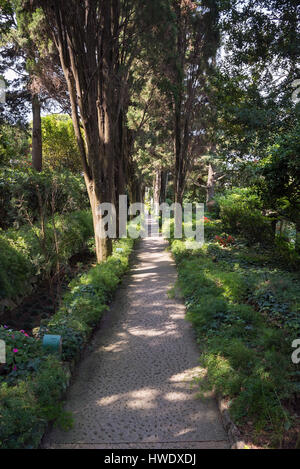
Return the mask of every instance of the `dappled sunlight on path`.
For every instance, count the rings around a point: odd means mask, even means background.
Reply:
[[[152,446],[159,448],[180,448],[227,447],[227,441],[214,398],[196,399],[197,389],[193,385],[193,379],[203,372],[199,366],[198,359],[199,354],[191,327],[185,319],[185,307],[179,300],[168,297],[168,291],[176,280],[176,269],[170,255],[165,249],[168,244],[160,237],[143,239],[137,248],[135,265],[119,289],[110,311],[105,317],[92,342],[93,351],[81,362],[77,374],[68,394],[66,409],[74,412],[75,426],[69,433],[55,429],[45,437],[44,447],[62,447],[147,448]]]

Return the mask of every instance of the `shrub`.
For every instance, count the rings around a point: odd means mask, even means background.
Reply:
[[[268,154],[260,163],[260,177],[258,181],[258,190],[266,208],[273,210],[282,217],[296,224],[296,249],[300,255],[300,201],[299,197],[300,175],[299,167],[300,165],[300,139],[299,135],[300,127],[299,120],[297,119],[294,126],[287,132],[280,133],[276,138],[274,143],[268,150]]]
[[[9,387],[8,383],[1,383],[0,388],[0,448],[5,449],[29,449],[36,448],[39,444],[46,427],[47,421],[59,419],[65,429],[70,427],[71,423],[70,417],[62,408],[61,398],[63,393],[66,389],[69,379],[69,375],[66,371],[56,356],[47,356],[40,365],[36,373],[32,374],[32,379],[24,380],[19,380],[17,384]]]
[[[275,241],[275,250],[276,254],[283,265],[287,265],[291,267],[291,269],[295,270],[299,270],[300,262],[300,255],[294,244],[287,240],[282,236],[276,236]]]
[[[244,189],[236,188],[236,189],[226,192],[225,195],[218,197],[219,211],[220,217],[226,231],[236,234],[240,234],[251,244],[258,243],[267,244],[271,243],[274,237],[270,220],[261,214],[261,203],[257,195],[253,194],[250,189]]]
[[[5,298],[12,298],[19,294],[24,292],[27,284],[28,278],[34,274],[34,268],[33,264],[28,257],[18,250],[14,248],[11,244],[0,232],[0,299]]]
[[[28,130],[20,125],[12,125],[2,122],[0,125],[0,166],[12,164],[13,165],[17,164],[22,161],[22,162],[26,159],[29,152]]]
[[[63,411],[62,397],[70,378],[69,368],[54,355],[45,355],[37,338],[28,338],[22,331],[18,332],[0,328],[0,337],[7,341],[9,350],[18,346],[23,353],[18,366],[23,365],[27,368],[26,381],[24,375],[16,375],[13,381],[0,382],[0,448],[36,448],[39,444],[47,423],[52,420],[60,424],[64,429],[68,429],[72,424],[72,418],[69,413]],[[106,262],[95,266],[88,272],[73,280],[70,285],[70,291],[64,296],[60,309],[51,319],[48,324],[41,327],[39,332],[41,337],[45,332],[60,334],[63,339],[63,360],[70,360],[77,356],[88,339],[93,327],[98,323],[110,297],[128,266],[128,257],[133,245],[133,239],[123,239],[114,243],[114,253]],[[8,369],[15,365],[9,351]],[[30,367],[30,361],[35,363],[35,367]]]
[[[187,310],[187,318],[193,323],[201,349],[201,361],[207,372],[206,377],[198,380],[201,392],[213,389],[220,394],[231,398],[230,412],[238,423],[243,423],[251,419],[257,430],[266,429],[271,430],[275,435],[282,434],[292,424],[293,418],[285,407],[285,401],[293,399],[295,390],[299,389],[299,368],[292,364],[290,356],[292,339],[299,334],[299,290],[291,273],[274,271],[264,267],[239,264],[239,245],[224,248],[213,242],[194,253],[185,248],[185,242],[181,240],[171,240],[171,248],[177,262],[179,274],[179,284],[184,297]],[[245,247],[241,252],[245,254]]]
[[[31,222],[35,222],[43,216],[48,216],[56,212],[60,213],[73,211],[88,208],[89,204],[88,198],[84,182],[81,176],[75,176],[65,169],[57,172],[44,170],[41,174],[32,169],[22,170],[4,168],[0,172],[0,228],[6,229],[14,225],[17,227],[25,223]]]
[[[38,416],[46,421],[56,421],[58,418],[62,423],[63,419],[66,415],[63,410],[63,404],[61,401],[62,394],[66,391],[70,376],[69,372],[67,372],[65,368],[55,356],[48,356],[42,363],[37,374],[34,374],[30,386],[33,393],[36,398],[37,404],[37,412]]]
[[[220,237],[222,236],[217,235],[216,234],[215,239],[221,246],[226,247],[229,245],[234,244],[235,240],[231,235]]]
[[[215,220],[211,218],[204,217],[204,230],[205,238],[206,242],[212,239],[221,232],[223,231],[222,223],[221,220]]]
[[[63,339],[63,359],[73,359],[82,348],[94,326],[97,324],[103,313],[108,308],[107,304],[111,297],[121,278],[128,266],[128,257],[133,245],[133,239],[118,240],[114,245],[115,249],[113,254],[106,262],[97,265],[84,274],[78,279],[74,279],[70,284],[70,290],[65,296],[61,307],[57,313],[52,317],[47,326],[42,332],[47,331],[54,334],[60,334]],[[117,253],[116,248],[121,248],[123,252]]]
[[[0,449],[15,449],[22,448],[29,449],[37,447],[40,441],[46,425],[46,420],[38,415],[36,399],[33,393],[29,382],[25,381],[20,381],[17,386],[11,387],[5,383],[0,385]]]
[[[53,170],[59,170],[65,168],[78,173],[81,171],[82,167],[80,156],[72,122],[72,119],[67,115],[54,114],[42,117],[42,130],[43,152],[43,162],[44,166]]]
[[[6,363],[2,365],[2,373],[0,376],[0,383],[5,382],[9,384],[15,384],[18,380],[27,378],[32,372],[37,371],[38,367],[44,356],[44,353],[40,342],[29,336],[23,331],[16,331],[8,329],[5,325],[0,327],[0,339],[5,341],[6,347]]]
[[[31,227],[25,226],[18,230],[10,229],[0,232],[0,297],[5,298],[12,298],[25,293],[28,289],[30,277],[38,275],[42,278],[51,273],[55,268],[58,261],[61,265],[67,262],[70,257],[75,253],[80,251],[86,244],[88,240],[93,234],[93,229],[92,216],[90,211],[80,211],[61,216],[57,215],[54,218],[58,247],[58,252],[56,252],[54,234],[53,219],[47,222],[44,229],[38,224]]]

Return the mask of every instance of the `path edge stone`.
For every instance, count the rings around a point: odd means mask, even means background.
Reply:
[[[230,446],[230,449],[245,449],[246,444],[242,438],[240,431],[236,425],[232,420],[230,416],[229,409],[229,405],[227,400],[218,392],[215,397],[223,426],[227,434]],[[174,260],[177,272],[178,274],[177,265],[174,257],[171,252],[173,260]],[[171,251],[169,242],[168,247],[169,251]]]
[[[103,320],[103,316],[101,316],[97,325],[89,332],[83,345],[83,348],[77,352],[74,358],[67,362],[64,362],[63,366],[67,377],[66,387],[62,394],[60,400],[63,404],[67,396],[70,388],[76,376],[76,371],[80,363],[87,353],[89,353],[88,348],[91,341],[93,337],[100,328]],[[104,312],[104,314],[109,314],[111,305],[114,300],[117,290],[123,282],[125,277],[128,275],[135,261],[135,254],[139,244],[139,237],[134,243],[131,251],[128,257],[128,269],[121,278],[116,290],[115,290],[111,299],[108,303],[108,308]],[[53,420],[46,422],[44,429],[41,433],[39,442],[37,446],[38,449],[47,449],[44,445],[44,441],[46,436],[51,430],[53,428],[54,422]]]
[[[228,401],[223,398],[220,394],[217,394],[216,398],[223,425],[228,437],[230,445],[230,449],[245,449],[245,443],[241,435],[240,431],[236,425],[232,420],[230,416],[229,410],[229,406]]]

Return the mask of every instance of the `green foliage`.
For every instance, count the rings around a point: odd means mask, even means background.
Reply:
[[[55,421],[59,418],[63,422],[63,406],[61,400],[62,394],[66,391],[70,376],[70,375],[56,357],[48,356],[44,361],[40,367],[37,374],[33,376],[31,383],[31,388],[35,396],[36,396],[38,409],[37,410],[39,416],[47,421]]]
[[[297,249],[296,245],[287,240],[281,236],[276,236],[275,241],[275,250],[278,257],[282,264],[289,267],[294,270],[299,270],[300,262],[300,253],[299,249]]]
[[[93,229],[92,216],[89,210],[71,213],[66,215],[56,215],[54,219],[56,237],[59,244],[59,249],[56,253],[55,246],[53,220],[48,221],[43,229],[39,224],[31,226],[25,226],[17,230],[10,229],[0,232],[0,298],[13,298],[26,292],[30,284],[30,277],[37,275],[42,278],[50,274],[57,265],[57,260],[62,265],[67,262],[71,256],[82,249],[93,234]]]
[[[220,233],[223,229],[221,220],[213,219],[210,217],[204,217],[204,225],[205,239],[206,241],[210,240]]]
[[[227,192],[223,195],[218,197],[217,200],[219,207],[219,215],[223,224],[225,229],[235,234],[240,234],[247,240],[249,244],[260,243],[266,245],[270,244],[273,240],[274,236],[272,232],[271,224],[270,220],[261,214],[261,203],[257,195],[254,194],[250,188],[236,188],[235,189]]]
[[[40,342],[29,336],[23,331],[16,331],[8,329],[7,326],[0,326],[0,339],[6,342],[6,363],[2,365],[2,375],[0,375],[0,383],[6,382],[10,385],[14,384],[21,379],[26,379],[32,372],[36,372],[40,364],[44,357],[44,354]]]
[[[23,163],[27,158],[29,152],[29,148],[27,132],[23,128],[16,126],[11,126],[7,124],[2,124],[0,127],[0,166],[7,165]]]
[[[256,162],[266,155],[266,151],[278,136],[287,133],[299,117],[299,106],[292,102],[293,89],[291,85],[298,76],[297,65],[295,68],[295,59],[298,55],[299,33],[297,20],[299,13],[298,3],[293,0],[282,1],[270,0],[258,0],[254,2],[247,1],[241,2],[220,1],[220,7],[223,12],[222,26],[225,52],[223,56],[222,65],[217,72],[215,86],[216,91],[215,104],[218,110],[217,137],[219,141],[219,152],[229,159],[235,171],[237,184],[244,183],[252,185],[257,183],[257,172],[255,166],[250,164],[250,176],[245,179],[243,168],[252,157]],[[277,79],[278,74],[282,75],[282,80]]]
[[[72,416],[63,410],[62,398],[70,380],[70,373],[67,364],[62,363],[56,355],[45,355],[40,344],[42,336],[47,332],[61,335],[63,340],[63,351],[62,360],[67,361],[76,358],[89,338],[93,327],[97,325],[121,277],[128,267],[128,260],[133,244],[133,239],[123,239],[114,243],[114,251],[112,256],[104,263],[97,265],[70,283],[70,289],[63,299],[60,309],[51,319],[47,325],[41,326],[39,333],[41,338],[34,338],[28,337],[21,331],[11,331],[5,328],[0,328],[0,339],[6,340],[8,352],[8,362],[5,370],[7,374],[0,382],[0,448],[36,448],[39,444],[47,423],[53,421],[67,431],[72,425]],[[16,365],[22,372],[10,371]],[[18,352],[12,351],[18,348]]]
[[[36,448],[39,444],[46,427],[47,422],[55,420],[60,422],[64,429],[68,429],[73,424],[70,415],[62,410],[62,405],[61,398],[68,384],[69,378],[69,374],[64,368],[59,360],[54,356],[47,356],[41,363],[36,373],[32,373],[32,379],[23,380],[19,380],[16,385],[10,386],[6,383],[1,383],[0,388],[0,448],[5,449],[29,449]]]
[[[19,226],[29,221],[34,222],[42,216],[48,216],[55,212],[60,212],[78,210],[87,208],[89,203],[83,178],[73,175],[67,170],[57,172],[49,171],[45,171],[39,173],[32,169],[22,170],[4,168],[0,172],[0,227],[5,229],[13,225]]]
[[[196,251],[187,250],[185,241],[171,239],[171,249],[177,263],[179,275],[179,285],[184,296],[187,309],[187,317],[194,325],[201,350],[201,362],[207,371],[205,378],[199,378],[199,384],[202,392],[212,388],[222,395],[230,397],[232,401],[230,411],[237,422],[242,423],[250,419],[258,430],[270,430],[274,435],[283,434],[293,423],[293,417],[285,406],[288,399],[292,399],[298,384],[299,367],[291,362],[292,342],[300,333],[299,309],[300,299],[297,276],[285,271],[273,270],[268,266],[269,258],[260,254],[254,254],[239,243],[224,247],[212,241]]]
[[[82,348],[92,330],[98,322],[103,313],[107,308],[107,304],[111,297],[121,278],[128,266],[128,257],[133,245],[133,239],[122,239],[114,244],[114,253],[106,262],[97,265],[84,274],[78,279],[74,279],[70,284],[70,290],[65,296],[61,307],[57,313],[52,317],[46,328],[42,328],[41,333],[47,331],[54,334],[60,334],[63,338],[63,358],[68,360],[75,357]],[[122,249],[122,252],[117,252],[116,249]]]
[[[300,302],[300,294],[298,285],[299,277],[293,274],[286,272],[278,271],[272,271],[262,270],[253,283],[253,290],[248,296],[248,300],[255,305],[256,309],[266,317],[270,323],[280,328],[284,328],[289,331],[289,334],[297,336],[300,334],[300,320],[299,316]]]
[[[276,144],[271,147],[268,157],[263,160],[261,164],[261,173],[263,177],[259,187],[259,193],[266,207],[275,210],[280,215],[295,223],[299,232],[300,222],[300,178],[299,174],[300,160],[300,124],[298,123],[291,131],[277,138]],[[300,251],[299,245],[296,248]]]
[[[34,274],[34,268],[31,261],[18,250],[15,249],[7,239],[6,240],[0,231],[0,298],[8,297],[10,298],[15,296],[20,293],[25,292],[28,278]]]
[[[1,384],[0,389],[0,449],[16,449],[20,448],[31,449],[37,447],[41,439],[43,433],[46,427],[46,421],[38,415],[36,398],[33,393],[29,381],[21,381],[17,386],[11,387],[6,384]]]
[[[67,168],[73,172],[79,173],[82,169],[82,165],[71,118],[67,115],[54,114],[42,117],[42,132],[43,154],[43,166],[52,170],[59,170]]]

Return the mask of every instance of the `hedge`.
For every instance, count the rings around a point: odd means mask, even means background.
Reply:
[[[6,377],[0,376],[0,448],[37,448],[49,421],[55,421],[67,430],[72,424],[72,417],[63,411],[62,396],[69,383],[72,365],[89,339],[93,329],[98,323],[118,283],[128,267],[128,259],[133,246],[133,239],[122,239],[114,243],[114,251],[107,261],[94,267],[70,283],[70,289],[65,295],[59,310],[48,323],[40,328],[36,338],[27,337],[23,331],[10,331],[4,327],[0,327],[0,339],[6,340],[8,352],[8,362],[5,369]],[[40,339],[45,332],[59,334],[63,337],[63,350],[62,357],[51,355],[46,355],[41,348]],[[18,355],[24,355],[18,362]],[[25,353],[23,347],[27,349]]]

